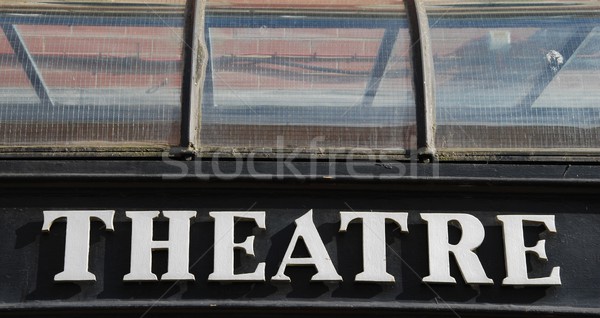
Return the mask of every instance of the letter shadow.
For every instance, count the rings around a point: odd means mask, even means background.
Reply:
[[[90,288],[91,284],[83,282],[78,284],[65,282],[54,282],[54,276],[63,270],[66,228],[66,222],[58,221],[53,224],[49,233],[42,233],[42,222],[29,223],[16,230],[17,236],[16,248],[21,248],[35,241],[39,235],[40,236],[35,289],[24,298],[27,300],[56,300],[69,299],[79,294],[85,289]]]
[[[349,225],[347,233],[342,232],[338,234],[337,256],[340,264],[337,268],[339,273],[343,277],[343,281],[337,289],[332,292],[332,297],[337,298],[347,298],[370,299],[380,295],[384,290],[383,284],[379,283],[355,282],[356,275],[363,271],[363,224],[359,222],[354,222]],[[386,244],[393,244],[394,238],[392,233],[399,227],[387,223],[386,228]],[[395,265],[388,261],[387,266],[388,273],[395,276],[390,267]],[[393,259],[392,255],[388,255],[388,260]]]
[[[195,276],[196,280],[193,285],[183,296],[184,299],[238,299],[246,297],[254,289],[259,288],[262,284],[251,282],[209,282],[208,278],[214,269],[214,222],[208,218],[200,222],[192,223],[190,246],[190,263],[191,271]],[[251,256],[246,255],[242,250],[234,249],[234,273],[254,272],[260,255],[255,249],[256,258]],[[246,240],[248,236],[257,235],[256,241],[259,241],[263,231],[257,230],[256,225],[252,222],[247,222],[239,221],[235,223],[234,234],[234,242],[242,242]],[[229,239],[227,236],[221,239]]]
[[[288,266],[284,273],[290,278],[291,282],[271,282],[278,287],[278,298],[300,298],[304,299],[317,298],[330,290],[325,282],[311,282],[310,279],[317,273],[316,268],[308,266]],[[286,252],[296,228],[293,222],[271,236],[271,245],[267,257],[266,275],[269,277],[275,276],[277,272]],[[309,257],[310,255],[303,240],[299,239],[292,254],[292,258],[303,257]],[[325,237],[325,241],[331,241],[330,235],[334,227],[339,227],[339,225],[333,224],[323,224],[318,228],[321,238]]]
[[[506,276],[503,237],[501,226],[490,226],[485,228],[486,234],[486,238],[483,243],[478,249],[478,254],[484,268],[489,277],[496,283],[492,286],[481,286],[481,293],[475,300],[480,303],[515,304],[532,304],[546,296],[546,292],[553,287],[545,286],[529,286],[522,288],[516,288],[512,286],[502,286],[502,281]],[[526,226],[524,230],[525,246],[534,246],[539,239],[539,234],[545,230],[541,227],[531,226]],[[541,262],[531,255],[527,254],[528,271],[531,277],[548,275],[550,273],[543,274],[532,271],[532,266],[534,262]]]
[[[427,227],[425,224],[409,224],[410,233],[402,238],[402,249],[397,251],[400,256],[398,261],[402,262],[402,271],[401,278],[397,279],[402,291],[396,298],[398,300],[433,300],[437,302],[465,302],[477,296],[478,292],[477,290],[465,283],[453,257],[450,257],[451,275],[456,278],[457,284],[453,285],[439,284],[427,284],[422,281],[423,277],[429,276],[429,265]],[[450,243],[455,244],[460,240],[460,230],[450,227],[449,232],[449,237]]]
[[[403,291],[396,299],[401,300],[433,300],[437,302],[468,302],[473,301],[480,303],[531,304],[544,297],[548,287],[530,287],[518,289],[501,285],[502,280],[506,275],[504,265],[504,248],[502,236],[502,228],[498,226],[489,226],[485,227],[486,236],[482,244],[477,250],[477,254],[488,277],[494,281],[494,285],[470,285],[465,282],[453,256],[450,257],[451,274],[456,280],[457,284],[427,284],[422,282],[422,278],[429,275],[429,266],[427,240],[427,225],[411,225],[409,234],[403,242],[401,254],[405,264],[402,270],[401,286]],[[460,239],[461,235],[460,230],[450,227],[450,244],[456,244]],[[539,232],[526,231],[526,245],[537,241]]]
[[[130,271],[131,245],[131,221],[123,215],[117,214],[114,224],[115,228],[114,232],[107,236],[105,247],[105,253],[96,261],[103,263],[104,271],[95,273],[99,282],[102,278],[103,291],[97,295],[97,299],[169,299],[184,292],[188,286],[187,282],[160,281],[148,282],[124,282],[123,277]],[[168,254],[164,251],[153,252],[152,272],[159,277],[167,271],[167,260]],[[166,240],[168,237],[168,223],[163,219],[158,219],[154,224],[154,240]]]

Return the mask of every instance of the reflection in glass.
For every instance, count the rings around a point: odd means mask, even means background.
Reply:
[[[430,1],[428,7],[436,80],[437,148],[588,148],[600,146],[600,103],[600,56],[598,52],[600,17],[590,14],[592,8],[585,6],[554,6],[547,9],[532,2],[521,2],[518,7],[509,5],[499,6],[454,4],[436,5],[439,1]]]
[[[185,0],[151,1],[144,3],[133,1],[112,1],[108,4],[61,1],[3,1],[0,5],[0,19],[2,27],[0,34],[0,67],[3,75],[0,86],[0,145],[80,145],[92,146],[121,145],[178,145],[180,137],[183,34]]]
[[[386,13],[369,11],[368,17],[358,3],[329,4],[331,12],[326,12],[327,2],[318,8],[281,1],[284,7],[260,8],[236,13],[236,5],[214,8],[208,3],[206,40],[210,55],[203,101],[201,145],[205,146],[289,148],[351,148],[388,149],[401,150],[414,147],[414,101],[409,37],[403,4],[398,1],[370,1],[390,9]],[[352,14],[340,14],[341,9],[352,10]],[[276,14],[267,9],[278,9]],[[239,6],[247,6],[251,1]]]

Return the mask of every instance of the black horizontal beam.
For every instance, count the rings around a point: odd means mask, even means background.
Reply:
[[[187,317],[193,313],[196,317],[200,312],[210,317],[220,317],[225,314],[230,317],[268,317],[274,314],[285,315],[291,317],[305,317],[316,314],[331,317],[362,317],[374,315],[396,317],[403,314],[409,316],[432,317],[536,317],[542,315],[550,315],[554,317],[600,317],[600,311],[592,308],[583,308],[556,306],[508,305],[489,304],[481,305],[474,304],[432,303],[375,302],[371,301],[333,302],[326,304],[309,300],[287,301],[268,301],[254,300],[250,301],[218,300],[203,301],[199,300],[175,301],[162,300],[140,301],[121,300],[117,301],[106,300],[85,303],[49,301],[41,301],[16,305],[12,304],[0,305],[0,313],[15,315],[33,313],[41,317],[47,316],[64,315],[68,316],[73,313],[90,315],[94,317],[108,314],[128,317],[138,315],[153,317],[161,314],[172,315],[176,312],[178,316]]]
[[[265,160],[198,159],[194,161],[178,161],[165,158],[161,160],[60,160],[0,160],[0,184],[14,186],[14,181],[33,182],[91,182],[90,185],[97,186],[93,181],[117,181],[121,182],[154,181],[147,185],[168,184],[185,187],[193,183],[200,185],[214,186],[216,181],[226,187],[233,184],[250,183],[257,187],[279,187],[281,183],[303,184],[307,182],[335,186],[345,185],[360,188],[366,185],[370,188],[375,184],[385,187],[396,184],[432,186],[438,185],[463,188],[470,185],[482,190],[495,186],[510,186],[514,185],[540,187],[591,187],[596,190],[600,183],[600,176],[597,165],[589,164],[489,164],[467,163],[441,163],[427,164],[412,162],[380,162],[364,160],[356,160],[345,162],[332,160],[294,161],[284,159],[278,160]]]

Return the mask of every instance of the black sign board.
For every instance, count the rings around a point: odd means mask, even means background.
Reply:
[[[556,194],[464,191],[450,187],[433,191],[372,187],[316,188],[311,186],[251,187],[173,187],[162,184],[89,184],[73,187],[66,183],[60,186],[24,187],[4,190],[0,195],[1,264],[0,309],[21,310],[52,308],[156,309],[163,308],[193,308],[210,311],[223,308],[259,311],[290,308],[351,310],[442,312],[512,312],[599,313],[600,278],[596,270],[600,252],[597,229],[600,225],[600,200],[592,195],[561,196]],[[189,223],[189,270],[195,280],[128,281],[123,278],[131,271],[132,219],[126,214],[133,211],[194,211],[197,215]],[[424,278],[430,275],[430,253],[430,223],[423,216],[434,215],[466,215],[480,223],[484,231],[484,239],[474,252],[491,284],[467,283],[464,270],[453,255],[449,256],[450,273],[457,283],[425,282]],[[96,281],[55,281],[55,276],[65,269],[65,246],[68,223],[65,218],[54,220],[48,233],[43,233],[44,211],[114,211],[114,231],[107,231],[105,222],[95,221],[90,222],[89,269]],[[537,253],[525,253],[528,278],[550,277],[554,268],[559,268],[560,283],[517,286],[502,283],[507,277],[506,242],[499,216],[515,216],[519,215],[553,217],[556,232],[552,233],[542,222],[523,222],[523,246],[532,247],[544,239],[547,262]],[[209,275],[215,271],[215,218],[209,214],[226,212],[263,212],[265,217],[264,230],[253,220],[236,219],[233,229],[235,244],[254,236],[253,257],[244,249],[235,249],[232,274],[252,273],[264,262],[264,281],[238,281],[210,280]],[[342,211],[380,213],[406,213],[407,226],[404,230],[397,222],[387,222],[385,228],[386,272],[393,276],[395,282],[359,281],[356,276],[364,270],[364,224],[356,220],[349,224],[346,231],[340,231]],[[297,219],[310,218],[340,280],[310,281],[319,270],[313,265],[289,265],[283,271],[290,281],[274,280],[289,249],[293,259],[309,258],[314,252],[304,238],[293,239],[298,228]],[[167,270],[169,251],[153,251],[151,270],[159,279]],[[169,219],[161,216],[153,221],[154,241],[169,240]],[[458,244],[466,235],[456,222],[448,222],[448,244]]]

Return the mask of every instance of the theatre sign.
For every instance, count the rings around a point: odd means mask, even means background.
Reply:
[[[77,186],[68,182],[57,187],[48,186],[4,188],[0,195],[0,278],[0,311],[74,309],[133,310],[140,315],[149,308],[168,311],[175,308],[210,313],[221,310],[263,313],[294,309],[321,312],[333,309],[385,313],[442,312],[450,316],[454,310],[462,314],[547,313],[567,315],[582,312],[600,312],[600,275],[597,270],[600,258],[600,239],[596,233],[600,225],[600,197],[583,194],[574,196],[531,192],[527,194],[487,191],[457,192],[455,188],[445,188],[439,191],[405,190],[387,185],[363,187],[332,185],[325,191],[292,185],[256,187],[172,187],[152,183],[144,185],[127,182]]]
[[[190,224],[197,215],[197,211],[162,211],[163,216],[168,220],[168,240],[153,240],[153,221],[162,214],[158,211],[126,211],[124,215],[131,220],[131,241],[130,270],[123,278],[124,282],[169,280],[174,281],[195,281],[195,275],[190,272]],[[475,251],[485,240],[485,228],[477,218],[469,214],[449,213],[419,213],[420,218],[427,224],[427,239],[422,248],[428,250],[429,275],[421,279],[425,283],[455,284],[457,279],[450,274],[450,255],[453,255],[466,284],[495,284],[487,275]],[[340,211],[339,219],[339,235],[345,235],[351,222],[362,223],[361,246],[353,246],[357,251],[362,250],[362,271],[354,277],[354,281],[372,283],[395,283],[395,277],[387,272],[386,222],[394,223],[398,228],[397,235],[409,235],[408,212]],[[254,272],[235,273],[235,248],[253,257],[256,236],[250,235],[241,243],[235,243],[235,224],[240,221],[251,221],[258,230],[266,230],[267,211],[210,211],[209,215],[214,221],[214,271],[207,277],[210,282],[266,282],[265,272],[266,264],[263,260],[257,263]],[[549,276],[532,278],[528,275],[526,255],[530,253],[541,259],[546,260],[545,240],[540,240],[532,247],[526,247],[523,228],[526,223],[537,223],[550,233],[556,233],[555,217],[551,215],[497,215],[496,218],[502,227],[504,248],[493,252],[504,254],[507,275],[502,281],[502,285],[526,286],[531,285],[561,285],[560,266],[552,267]],[[66,219],[64,270],[55,276],[54,281],[96,281],[96,276],[88,270],[90,231],[90,221],[95,220],[103,223],[107,231],[113,231],[114,210],[72,210],[68,211],[44,211],[43,231],[49,231],[55,220]],[[275,274],[267,279],[273,282],[288,282],[292,279],[285,273],[288,266],[309,266],[317,270],[309,281],[343,281],[331,259],[313,220],[313,209],[294,220],[295,229]],[[168,251],[167,270],[160,279],[152,271],[152,251],[163,250]],[[460,241],[455,244],[449,242],[448,228],[451,223],[461,229]],[[293,253],[298,244],[303,244],[309,254],[305,257],[294,257]]]

